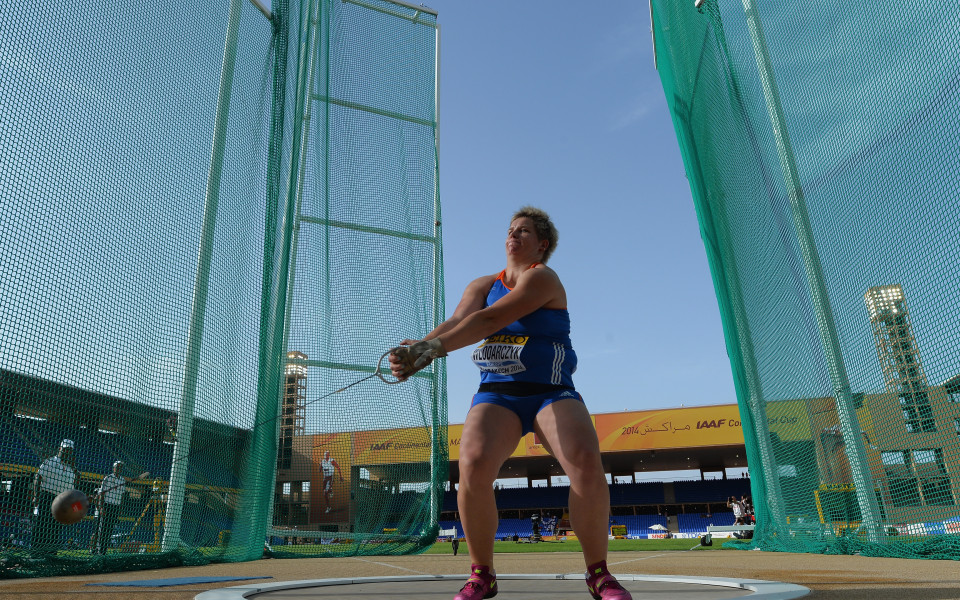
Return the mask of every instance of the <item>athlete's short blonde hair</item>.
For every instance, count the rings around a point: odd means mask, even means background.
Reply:
[[[533,221],[538,240],[546,240],[549,242],[541,260],[545,264],[555,249],[558,242],[558,232],[547,213],[541,209],[531,206],[524,206],[517,211],[511,218],[511,223],[517,219],[525,217],[529,218]]]

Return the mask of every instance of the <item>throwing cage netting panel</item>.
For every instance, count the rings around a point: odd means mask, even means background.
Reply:
[[[811,8],[803,3],[709,0],[701,3],[654,0],[651,4],[656,60],[676,130],[716,288],[744,426],[757,519],[753,545],[761,549],[929,558],[960,558],[960,277],[960,209],[960,60],[952,50],[960,44],[960,13],[943,5],[910,2],[867,13],[839,3]]]
[[[0,499],[0,577],[51,575],[288,556],[416,552],[436,540],[438,502],[446,476],[446,413],[443,360],[401,385],[387,385],[374,375],[381,354],[404,337],[423,337],[444,315],[437,168],[437,27],[435,13],[384,0],[277,0],[269,7],[246,0],[223,0],[204,5],[132,1],[113,8],[90,1],[55,5],[16,0],[0,8],[0,207]],[[84,519],[70,526],[51,519],[50,505],[57,492],[71,487],[96,497]]]
[[[445,372],[440,361],[395,387],[374,378],[331,396],[327,395],[373,371],[371,364],[400,339],[424,337],[444,316],[439,204],[437,188],[437,28],[435,15],[403,5],[333,0],[314,4],[316,26],[305,38],[307,60],[298,76],[304,89],[295,121],[303,125],[290,168],[293,218],[293,253],[285,348],[287,353],[275,499],[269,545],[273,556],[396,554],[424,550],[437,540],[440,501],[447,477]]]

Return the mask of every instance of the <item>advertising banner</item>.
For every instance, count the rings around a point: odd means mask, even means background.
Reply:
[[[454,461],[459,460],[460,454],[460,447],[463,428],[463,424],[452,424],[448,426],[448,436],[449,460]],[[534,434],[522,438],[510,456],[515,457],[525,456],[527,451],[527,438]]]
[[[602,452],[662,449],[744,444],[738,405],[725,405],[590,415],[597,432]],[[354,432],[350,442],[352,464],[357,466],[421,462],[428,462],[430,458],[430,437],[427,427]],[[771,428],[795,436],[809,430],[809,423],[799,411],[803,403],[782,403],[771,414]],[[524,457],[547,456],[548,452],[536,434],[531,432],[521,438],[510,457]],[[463,424],[450,424],[448,428],[449,460],[459,461]]]
[[[662,410],[601,414],[594,417],[602,452],[648,449],[662,449],[745,444],[737,405],[722,405]]]
[[[424,462],[429,462],[431,453],[431,442],[429,429],[422,427],[416,428],[394,429],[354,432],[353,437],[353,464],[360,465],[373,465]]]
[[[459,460],[459,453],[461,437],[463,428],[463,424],[452,424],[448,426],[448,444],[449,460],[454,461]]]
[[[778,435],[781,441],[803,441],[812,439],[811,432],[809,400],[788,400],[787,401],[767,402],[765,406],[767,414],[768,423],[771,433]]]

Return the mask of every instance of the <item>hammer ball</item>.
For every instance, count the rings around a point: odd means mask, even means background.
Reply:
[[[51,505],[51,511],[56,521],[65,525],[71,525],[80,521],[87,513],[89,502],[87,495],[79,490],[73,489],[62,492],[56,496]]]

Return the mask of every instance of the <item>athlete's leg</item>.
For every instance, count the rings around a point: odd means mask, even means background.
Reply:
[[[503,463],[516,448],[521,436],[522,430],[520,419],[512,410],[494,404],[482,403],[473,406],[468,413],[462,432],[459,453],[459,477],[458,506],[472,564],[493,567],[493,544],[498,522],[493,484]]]
[[[606,559],[608,546],[608,526],[610,509],[609,490],[601,460],[597,435],[585,405],[579,399],[562,399],[546,406],[538,414],[535,421],[535,430],[545,445],[559,462],[570,480],[569,509],[571,524],[582,546],[586,565],[590,565]]]

